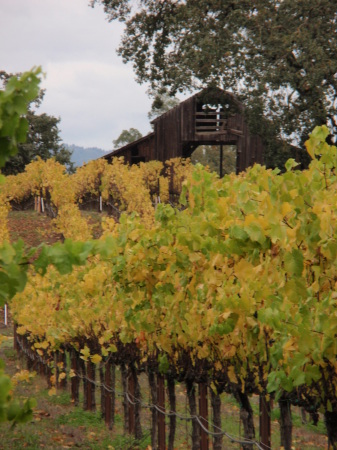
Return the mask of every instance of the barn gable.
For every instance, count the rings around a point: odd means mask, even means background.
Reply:
[[[251,135],[244,117],[244,105],[232,94],[217,88],[210,88],[202,91],[185,100],[167,112],[152,121],[154,131],[140,139],[104,156],[108,160],[117,156],[124,156],[126,163],[133,164],[142,161],[158,160],[163,162],[169,159],[177,157],[188,158],[199,145],[217,145],[221,153],[223,145],[235,145],[237,149],[236,168],[237,174],[256,162],[263,163],[263,143],[259,136]]]

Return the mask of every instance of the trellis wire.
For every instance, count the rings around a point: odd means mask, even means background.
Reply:
[[[134,406],[138,404],[144,408],[157,410],[161,414],[168,417],[174,416],[181,420],[187,421],[196,421],[204,431],[204,432],[213,437],[221,436],[225,436],[233,443],[237,443],[243,445],[248,445],[255,446],[260,450],[272,449],[266,446],[262,447],[257,441],[239,438],[231,435],[207,420],[203,418],[201,419],[208,424],[210,428],[217,429],[220,431],[214,432],[210,431],[210,429],[206,428],[202,422],[200,417],[196,415],[190,416],[183,415],[173,411],[169,411],[167,412],[159,406],[155,404],[142,402],[142,401],[126,392],[120,392],[107,386],[103,383],[95,381],[72,370],[73,373],[79,378],[87,381],[97,387],[102,388],[109,393],[113,393],[119,397],[125,397],[128,403]],[[45,365],[49,364],[40,356],[33,351],[29,351],[23,347],[18,336],[16,339],[20,348],[28,357]],[[101,367],[106,365],[107,361],[105,361]]]

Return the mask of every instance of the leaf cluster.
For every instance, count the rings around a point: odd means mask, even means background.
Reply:
[[[28,72],[23,73],[20,78],[15,76],[10,78],[6,84],[5,89],[0,91],[0,146],[1,150],[0,155],[0,167],[4,166],[11,156],[14,156],[17,152],[17,148],[18,144],[25,142],[28,129],[28,122],[25,116],[27,114],[29,103],[36,98],[39,92],[39,88],[41,68],[36,68]]]

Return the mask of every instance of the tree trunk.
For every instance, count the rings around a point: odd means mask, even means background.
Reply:
[[[214,433],[220,432],[221,428],[221,398],[219,394],[214,393],[212,389],[211,390],[211,402],[213,414],[213,422],[214,426],[213,429]],[[220,435],[218,436],[214,436],[213,439],[213,450],[222,450],[222,445],[223,437],[224,436]]]
[[[60,386],[59,383],[60,380],[59,379],[60,372],[59,363],[59,353],[57,350],[54,354],[54,367],[55,385],[56,389],[59,389]]]
[[[124,434],[128,432],[129,428],[129,417],[128,412],[129,408],[128,407],[128,403],[126,395],[127,393],[127,370],[124,364],[122,364],[121,367],[121,377],[123,392],[123,401],[124,421]]]
[[[28,371],[32,371],[34,368],[34,362],[31,356],[32,356],[31,346],[29,343],[27,336],[25,336],[24,339],[24,347],[26,351],[25,355],[26,357],[26,361],[27,369]]]
[[[45,370],[47,385],[49,389],[52,387],[51,376],[52,378],[52,370],[50,366],[50,360],[49,362],[46,366],[46,370]]]
[[[95,411],[96,409],[95,388],[95,365],[91,361],[87,361],[87,410],[91,411]]]
[[[337,450],[337,426],[336,428],[337,420],[337,411],[333,411],[331,412],[327,411],[324,413],[324,417],[327,430],[329,446],[328,448],[333,450]]]
[[[176,411],[176,402],[175,385],[175,381],[173,377],[168,376],[167,379],[167,383],[168,393],[169,399],[170,411],[175,413]],[[169,435],[168,450],[174,450],[174,444],[176,429],[176,415],[171,415],[169,419],[170,422]]]
[[[190,412],[191,416],[197,416],[197,409],[196,396],[195,387],[192,381],[188,380],[186,382],[187,391],[187,395],[189,403]],[[200,428],[198,423],[194,420],[192,420],[192,445],[191,450],[199,450],[200,446]]]
[[[100,391],[101,415],[104,420],[106,416],[105,405],[106,407],[106,397],[107,393],[105,389],[105,375],[104,370],[102,366],[99,367],[100,387]]]
[[[135,399],[136,403],[135,408],[135,436],[136,440],[138,440],[142,439],[143,435],[141,423],[141,393],[140,386],[136,369],[134,368],[133,367],[132,374],[134,378],[135,392]]]
[[[259,424],[260,444],[262,448],[267,450],[271,448],[271,402],[267,400],[265,396],[260,395],[259,400]]]
[[[104,408],[105,414],[104,416],[106,425],[109,427],[110,431],[113,426],[115,418],[114,413],[115,415],[115,365],[110,362],[107,362],[105,368],[104,380],[105,398],[105,404]]]
[[[84,397],[83,404],[83,409],[86,410],[87,410],[88,406],[87,389],[87,385],[86,370],[85,363],[83,359],[79,358],[78,361],[82,379],[83,393],[83,399]]]
[[[56,362],[57,370],[56,369],[57,376],[56,386],[61,389],[66,389],[67,385],[67,380],[66,376],[64,376],[66,373],[67,366],[66,355],[65,351],[61,350],[60,350],[56,352]],[[61,373],[62,375],[61,379],[59,379]]]
[[[158,413],[156,409],[152,407],[151,412],[151,445],[153,450],[157,450],[158,441],[157,438],[157,423]],[[148,377],[149,385],[150,389],[151,403],[154,405],[158,404],[157,403],[157,385],[155,376],[154,372],[150,371],[149,370]]]
[[[209,445],[208,422],[208,388],[207,383],[199,383],[199,417],[201,424],[202,422],[203,427],[200,427],[200,449],[205,450],[209,450]],[[206,432],[204,428],[208,429]]]
[[[158,412],[158,421],[157,419],[158,425],[158,450],[166,450],[166,434],[165,419],[165,415],[159,411],[165,412],[165,407],[166,403],[165,398],[165,380],[163,374],[157,374],[157,404],[160,409]]]
[[[281,446],[283,446],[285,450],[291,450],[292,446],[292,424],[291,407],[290,402],[286,399],[281,397],[279,402],[280,414],[280,434]]]
[[[240,418],[243,424],[244,430],[244,435],[245,439],[255,440],[255,430],[253,418],[253,411],[247,394],[243,393],[239,390],[235,390],[233,394],[235,398],[238,402],[240,406]],[[251,450],[252,446],[250,445],[243,445],[242,448],[244,450]]]

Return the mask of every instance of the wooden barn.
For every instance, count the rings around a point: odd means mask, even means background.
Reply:
[[[263,144],[261,138],[250,133],[244,118],[244,105],[232,94],[217,88],[208,88],[194,95],[152,121],[154,131],[140,139],[107,154],[103,157],[109,160],[115,157],[123,156],[126,163],[133,164],[154,160],[165,161],[172,158],[179,157],[185,158],[190,157],[195,149],[201,145],[218,146],[220,155],[220,167],[222,167],[222,158],[223,146],[231,145],[236,147],[236,172],[239,173],[255,163],[263,163]]]

